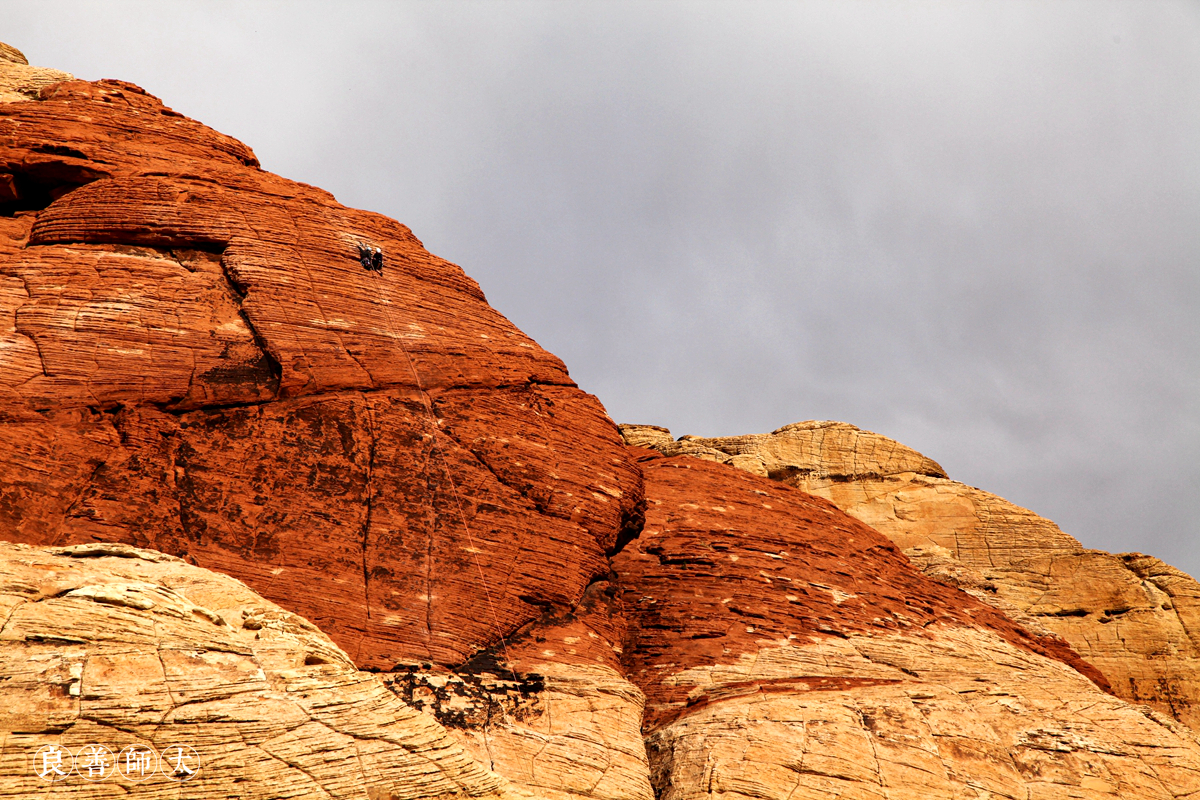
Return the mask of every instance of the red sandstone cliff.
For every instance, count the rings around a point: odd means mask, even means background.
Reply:
[[[605,553],[639,523],[640,477],[599,403],[573,385],[563,365],[487,305],[477,285],[457,267],[429,254],[406,227],[378,215],[341,207],[328,193],[261,171],[250,148],[177,114],[129,83],[68,81],[41,88],[35,101],[0,104],[0,169],[6,188],[0,230],[0,530],[32,545],[114,541],[150,547],[238,577],[268,597],[312,618],[363,666],[387,668],[404,659],[457,664],[558,604],[572,605],[592,579],[607,572]],[[381,276],[359,266],[359,243],[384,251]],[[483,572],[490,594],[478,595]]]

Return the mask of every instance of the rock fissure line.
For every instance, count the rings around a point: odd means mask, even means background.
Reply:
[[[370,437],[364,489],[365,499],[365,517],[362,530],[361,551],[362,571],[365,613],[367,620],[371,619],[369,575],[367,559],[375,490],[373,479],[374,466],[378,439],[377,422],[374,416],[374,410],[368,398],[364,397],[364,403],[366,407]]]
[[[278,355],[272,352],[268,342],[251,319],[244,306],[244,301],[248,295],[246,287],[240,283],[225,259],[224,250],[220,258],[221,272],[229,288],[237,299],[238,313],[267,364],[268,370],[271,375],[274,386],[270,388],[272,400],[278,399],[282,383],[282,366]]]
[[[1159,576],[1151,575],[1148,570],[1140,570],[1136,568],[1131,559],[1122,558],[1123,565],[1139,579],[1148,581],[1170,598],[1171,602],[1171,611],[1183,631],[1196,649],[1200,651],[1200,632],[1193,631],[1188,623],[1179,612],[1176,593],[1172,591],[1170,584],[1164,581],[1162,584],[1152,579]]]
[[[41,345],[37,337],[22,329],[20,310],[28,303],[32,301],[33,296],[30,290],[28,279],[24,273],[16,273],[5,270],[3,274],[15,277],[21,281],[26,297],[26,302],[13,309],[14,327],[15,331],[29,340],[33,345],[38,356],[42,372],[42,377],[48,378],[52,377],[47,368],[46,361]],[[23,386],[36,378],[35,376],[23,382]]]
[[[262,745],[254,748],[265,754],[269,758],[276,760],[288,767],[299,772],[309,780],[315,789],[321,793],[321,797],[331,800],[342,800],[325,788],[322,781],[312,774],[307,768],[291,759],[287,759],[271,751],[267,746],[280,737],[278,736],[273,739],[264,741]]]
[[[185,506],[185,492],[189,492],[192,485],[188,472],[188,462],[184,449],[192,449],[185,441],[182,445],[176,445],[171,452],[171,469],[170,473],[173,484],[177,510],[180,534],[184,541],[190,543],[197,540],[193,535],[187,520],[188,510]],[[182,469],[182,483],[179,475]],[[188,557],[185,551],[184,558]]]
[[[507,645],[503,627],[500,622],[488,583],[479,561],[476,545],[462,506],[462,502],[447,460],[444,455],[439,453],[445,475],[453,494],[463,531],[467,535],[473,561],[477,569],[497,634],[506,653],[506,657],[511,665],[512,659],[507,654]],[[414,360],[402,339],[396,339],[404,355],[421,397],[432,428],[430,456],[437,452],[437,436],[440,426],[431,396],[424,388]],[[391,320],[390,312],[385,312],[389,330],[395,333],[395,327]],[[428,597],[427,614],[430,613],[432,602],[431,585]],[[381,290],[384,286],[381,275],[376,274],[376,283]],[[432,570],[432,537],[430,539],[429,569]],[[434,640],[431,626],[429,632],[429,643]],[[512,676],[517,679],[515,669]]]
[[[425,517],[428,536],[426,547],[425,572],[425,583],[426,589],[425,602],[426,645],[428,658],[434,659],[433,650],[434,633],[432,620],[433,600],[433,572],[436,536],[438,536],[438,523],[441,517],[437,512],[436,503],[436,490],[433,477],[432,461],[435,442],[434,435],[429,436],[429,447],[425,450],[421,468],[425,478],[425,489],[429,502]]]
[[[75,497],[63,512],[62,519],[59,526],[59,533],[54,541],[55,543],[62,534],[62,529],[68,519],[73,518],[73,513],[88,492],[93,488],[92,484],[97,476],[106,465],[106,460],[100,460],[92,466],[90,473],[86,479],[82,481]]]
[[[562,520],[578,526],[582,530],[587,531],[584,527],[572,521],[569,516],[532,497],[528,489],[522,488],[514,479],[506,477],[494,467],[482,452],[464,443],[456,434],[452,425],[439,426],[438,430],[454,442],[463,452],[470,453],[477,463],[493,476],[498,483],[510,489],[527,501],[536,513]],[[602,579],[608,572],[590,576],[588,585]],[[434,415],[438,414],[436,400],[431,398],[431,405]]]

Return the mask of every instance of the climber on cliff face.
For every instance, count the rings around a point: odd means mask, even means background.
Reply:
[[[381,248],[376,247],[373,249],[368,245],[359,242],[358,246],[361,266],[368,271],[373,271],[381,275],[383,270],[383,253]]]

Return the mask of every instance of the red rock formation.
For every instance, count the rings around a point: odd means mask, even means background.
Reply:
[[[645,531],[612,559],[623,590],[630,635],[624,655],[631,679],[647,694],[645,728],[651,783],[658,800],[749,800],[753,798],[818,798],[920,800],[934,797],[1143,798],[1189,797],[1200,794],[1200,744],[1190,730],[1155,712],[1104,693],[1104,678],[1057,638],[1029,634],[995,609],[921,574],[886,538],[820,499],[748,472],[686,456],[645,458],[647,517]]]
[[[74,746],[106,728],[149,742],[185,726],[221,757],[203,795],[374,797],[497,796],[603,800],[766,797],[1200,797],[1200,744],[1178,725],[1100,692],[1105,679],[1058,638],[1028,632],[995,609],[921,575],[885,537],[819,498],[725,466],[624,448],[598,402],[573,386],[563,366],[494,311],[463,271],[429,254],[402,224],[338,205],[328,193],[263,172],[247,147],[176,114],[128,83],[66,81],[15,60],[0,46],[0,539],[70,548],[3,546],[0,653],[20,680],[1,687],[11,707],[0,721],[0,796],[30,795],[29,748],[55,738]],[[688,443],[681,450],[770,474],[761,456]],[[861,461],[941,470],[909,450],[885,446]],[[127,544],[164,551],[242,579],[282,610],[223,577]],[[359,264],[363,245],[384,253],[382,276]],[[861,436],[830,437],[829,446],[859,454]],[[350,661],[373,669],[407,665],[384,679],[355,672]],[[110,796],[111,786],[69,786],[78,797]],[[652,508],[642,529],[644,466]],[[338,770],[355,760],[364,774],[348,780]],[[1150,563],[1137,566],[1154,579],[1172,579]],[[348,656],[293,613],[315,621]]]
[[[621,426],[627,442],[647,445],[666,455],[686,455],[727,464],[776,480],[822,498],[888,537],[925,575],[958,588],[996,608],[1028,630],[1060,637],[1105,675],[1117,695],[1133,703],[1142,703],[1200,730],[1200,582],[1153,557],[1136,553],[1114,554],[1085,548],[1051,521],[985,491],[951,480],[937,463],[895,441],[842,422],[810,421],[787,425],[771,433],[708,439],[686,435],[675,441],[667,430],[653,426]]]
[[[947,627],[990,632],[1017,648],[1066,663],[1107,691],[1104,677],[1058,638],[1034,636],[988,605],[921,575],[887,538],[823,500],[746,472],[685,456],[665,458],[649,450],[640,450],[646,483],[646,525],[641,535],[613,558],[613,568],[619,576],[630,626],[630,640],[625,655],[630,677],[647,695],[646,726],[653,729],[707,698],[689,694],[691,687],[676,677],[694,667],[733,663],[775,641],[797,646],[812,642],[900,633],[909,638],[934,636]],[[814,689],[859,685],[857,675],[805,677],[801,682]],[[757,685],[764,691],[796,691],[797,680],[791,675],[779,687]]]
[[[428,253],[406,227],[379,215],[342,207],[326,192],[263,172],[248,147],[174,112],[130,83],[69,81],[43,87],[36,101],[0,103],[0,179],[11,190],[0,199],[0,448],[0,537],[38,545],[114,541],[158,549],[242,579],[265,596],[313,620],[363,666],[386,668],[405,659],[457,664],[556,606],[577,602],[590,581],[608,572],[605,554],[638,525],[641,479],[598,401],[574,387],[563,365],[488,306],[477,285],[457,267]],[[361,268],[359,244],[383,249],[383,275]]]

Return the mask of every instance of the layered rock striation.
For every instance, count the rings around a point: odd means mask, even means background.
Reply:
[[[842,422],[807,422],[786,426],[770,434],[705,439],[688,435],[675,442],[666,430],[650,426],[622,426],[630,443],[648,444],[665,453],[683,453],[765,475],[825,499],[888,537],[928,575],[956,587],[1001,610],[1028,629],[1058,635],[1107,678],[1115,694],[1133,703],[1144,703],[1200,730],[1200,582],[1155,558],[1137,553],[1114,554],[1085,548],[1050,521],[997,496],[949,479],[938,464],[897,442]]]
[[[1110,696],[1104,678],[1055,637],[1032,635],[989,606],[920,574],[885,537],[815,497],[767,479],[688,457],[645,459],[648,511],[644,533],[615,557],[631,631],[627,660],[631,677],[647,693],[646,733],[655,795],[664,800],[690,798],[1161,797],[1200,796],[1200,742],[1183,724]]]
[[[0,676],[0,731],[0,796],[17,800],[68,793],[73,797],[322,798],[511,798],[522,796],[509,783],[478,762],[434,720],[400,701],[377,676],[358,671],[345,653],[309,622],[261,598],[237,581],[158,553],[122,545],[94,544],[42,549],[0,542]],[[196,774],[177,781],[161,769],[124,774],[110,755],[90,781],[83,768],[56,781],[41,778],[35,754],[49,743],[75,754],[92,744],[116,754],[131,746],[158,753],[177,747],[189,747],[196,756],[182,765]]]
[[[562,364],[488,306],[477,285],[457,267],[428,253],[406,227],[379,215],[342,207],[326,192],[264,172],[248,147],[174,112],[130,83],[69,81],[48,84],[11,59],[0,67],[17,100],[0,106],[0,270],[0,537],[40,546],[116,541],[159,550],[236,577],[325,629],[360,666],[385,669],[409,660],[457,665],[542,615],[547,607],[575,605],[588,584],[607,572],[606,554],[640,525],[641,479],[599,402],[575,387]],[[360,246],[382,251],[382,273],[361,266]]]
[[[0,42],[0,102],[9,102],[35,99],[42,87],[74,78],[68,73],[52,69],[31,66],[23,54],[15,48]],[[0,185],[0,191],[11,190],[11,186]]]

